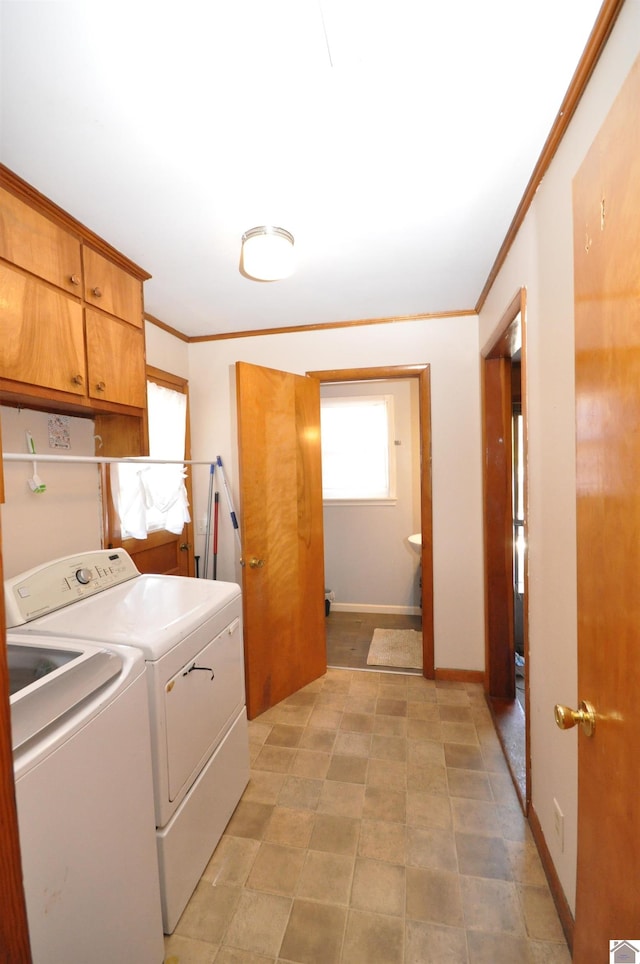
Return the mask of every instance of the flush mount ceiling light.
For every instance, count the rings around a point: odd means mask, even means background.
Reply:
[[[295,267],[294,258],[294,238],[292,234],[283,228],[272,226],[259,226],[246,231],[242,237],[242,267],[245,274],[256,280],[272,281],[282,279],[291,275]]]

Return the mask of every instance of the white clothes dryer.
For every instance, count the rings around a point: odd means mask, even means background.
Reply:
[[[172,933],[249,780],[248,728],[246,719],[241,591],[237,584],[167,575],[141,574],[124,549],[91,551],[53,561],[5,581],[7,624],[14,635],[48,634],[69,639],[92,639],[109,648],[127,644],[142,650],[146,662],[151,729],[151,754],[154,784],[156,833],[164,932]]]

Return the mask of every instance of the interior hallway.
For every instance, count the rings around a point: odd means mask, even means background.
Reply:
[[[531,833],[524,819],[479,685],[428,681],[414,675],[332,670],[250,723],[252,771],[250,782],[173,936],[166,939],[166,961],[172,964],[410,964],[570,964],[570,957]]]

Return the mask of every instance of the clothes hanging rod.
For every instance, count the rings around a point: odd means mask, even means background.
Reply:
[[[36,462],[40,463],[53,462],[70,464],[74,463],[97,464],[105,464],[120,463],[148,465],[152,464],[209,465],[216,464],[216,459],[204,460],[181,460],[155,459],[143,456],[137,457],[72,456],[44,454],[31,454],[3,452],[2,457],[5,462]]]

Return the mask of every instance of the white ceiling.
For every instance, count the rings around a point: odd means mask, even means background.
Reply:
[[[599,11],[601,0],[218,0],[204,2],[33,2],[0,2],[1,70],[0,156],[4,164],[152,274],[145,288],[145,310],[188,336],[471,309],[475,306],[570,82]],[[241,235],[249,228],[269,222],[293,232],[299,268],[291,278],[270,284],[249,280],[239,272]]]

